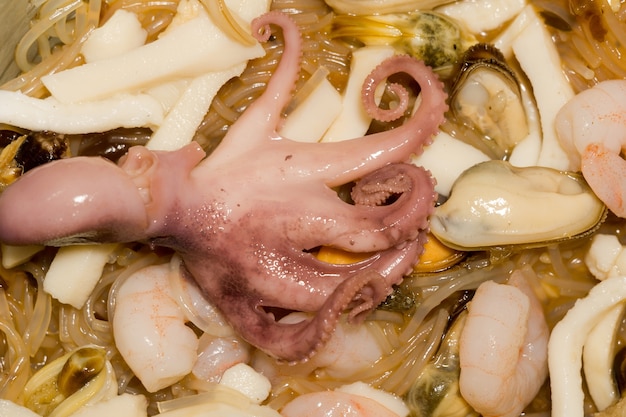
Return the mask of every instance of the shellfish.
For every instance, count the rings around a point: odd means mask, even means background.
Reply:
[[[69,156],[69,142],[65,135],[49,132],[39,132],[27,133],[20,130],[22,129],[0,129],[0,191],[17,179],[23,173],[31,169],[50,161],[63,158]]]
[[[23,401],[25,406],[43,416],[65,417],[70,415],[84,405],[91,404],[114,397],[117,393],[117,383],[112,365],[107,358],[105,350],[97,346],[83,346],[67,353],[48,364],[39,370],[30,378],[23,391]]]
[[[408,54],[422,60],[443,78],[450,76],[453,72],[453,68],[460,62],[464,51],[477,42],[476,38],[452,19],[445,15],[434,11],[419,11],[419,12],[366,15],[336,15],[333,20],[333,36],[337,37],[354,38],[368,46],[391,45],[400,52]]]
[[[446,333],[438,350],[433,360],[427,364],[407,394],[407,402],[414,415],[419,417],[424,416],[473,417],[479,416],[461,396],[459,388],[459,376],[460,372],[459,355],[459,339],[466,320],[467,310],[463,309],[456,318],[451,322],[451,326]]]
[[[517,246],[536,247],[589,234],[605,219],[607,212],[605,205],[596,197],[581,175],[543,167],[515,167],[506,161],[492,160],[475,165],[468,169],[455,181],[449,199],[436,209],[430,220],[431,232],[446,245],[460,250],[479,250],[497,247]]]
[[[491,44],[478,43],[472,46],[465,53],[457,76],[451,88],[449,102],[452,120],[462,131],[455,135],[486,153],[495,159],[501,159],[507,156],[514,146],[528,135],[529,129],[519,81],[514,71],[510,68],[501,52]]]

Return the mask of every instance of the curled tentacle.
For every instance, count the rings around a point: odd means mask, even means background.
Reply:
[[[285,42],[284,50],[279,63],[263,94],[253,103],[249,107],[240,118],[238,123],[231,126],[221,145],[215,152],[220,155],[224,151],[237,153],[263,144],[271,136],[276,136],[275,132],[279,125],[284,107],[291,101],[291,94],[299,74],[302,49],[302,42],[299,30],[292,18],[283,13],[273,11],[265,14],[253,20],[251,25],[253,33],[258,40],[267,41],[271,33],[269,25],[276,24],[282,29]],[[263,130],[250,136],[246,129],[253,125]],[[236,140],[243,135],[248,137],[247,146],[243,148]]]
[[[341,185],[391,163],[408,161],[413,154],[417,155],[421,153],[424,146],[430,144],[433,136],[438,130],[438,126],[443,122],[444,114],[447,109],[446,96],[442,84],[435,73],[422,62],[408,56],[393,56],[381,63],[370,75],[366,85],[372,84],[369,88],[364,88],[364,99],[367,111],[377,118],[388,119],[396,118],[400,112],[404,113],[405,103],[403,89],[396,86],[392,87],[396,95],[400,97],[400,103],[395,109],[384,111],[376,106],[374,101],[373,88],[390,75],[405,72],[421,86],[419,107],[404,124],[394,129],[365,136],[357,139],[323,144],[317,149],[311,149],[311,158],[321,158],[317,154],[323,152],[329,155],[352,155],[349,163],[345,158],[335,164],[325,166],[323,171],[318,171],[325,178],[327,185],[332,187]],[[355,167],[354,161],[360,161]]]
[[[299,234],[304,240],[298,241],[304,249],[322,245],[332,246],[354,252],[368,252],[387,249],[408,240],[415,239],[419,231],[427,228],[427,219],[433,210],[436,196],[432,177],[425,169],[408,164],[392,164],[371,173],[358,181],[352,192],[357,204],[351,205],[342,202],[335,196],[327,195],[319,201],[306,201],[309,206],[327,207],[326,211],[333,213],[323,217],[316,211],[310,215],[301,217],[297,228],[305,233]],[[385,205],[376,205],[372,203],[383,201],[390,194],[394,194],[395,200]]]
[[[380,70],[377,68],[372,73],[364,85],[362,91],[362,101],[369,115],[376,120],[384,122],[389,122],[398,119],[404,114],[408,107],[409,101],[409,95],[405,87],[396,83],[389,84],[388,88],[396,97],[398,103],[395,107],[388,109],[383,109],[377,106],[374,100],[375,95],[374,92],[380,81],[380,76],[376,73]]]
[[[259,40],[267,41],[271,35],[270,24],[278,25],[282,29],[285,47],[278,66],[268,84],[264,96],[259,101],[267,104],[264,99],[271,100],[276,100],[276,107],[281,107],[271,113],[272,117],[276,118],[280,117],[282,109],[286,106],[291,99],[291,94],[298,76],[302,52],[302,41],[301,36],[296,24],[291,17],[283,13],[274,11],[265,14],[252,21],[252,27],[253,33],[259,33]],[[260,104],[255,107],[261,107]]]
[[[368,175],[359,181],[351,192],[351,196],[356,205],[378,206],[382,205],[392,196],[414,191],[415,187],[414,181],[407,175],[405,171],[414,169],[413,165],[407,165],[396,164],[387,166]]]
[[[380,275],[373,271],[365,271],[342,282],[329,297],[313,318],[296,323],[288,324],[277,322],[273,314],[264,310],[262,306],[255,303],[250,303],[243,306],[238,302],[228,303],[228,296],[224,301],[224,308],[228,317],[237,317],[235,327],[241,334],[248,335],[248,341],[267,353],[290,362],[306,360],[318,350],[328,339],[332,333],[341,314],[348,308],[353,309],[354,313],[350,315],[353,320],[363,318],[365,314],[382,301],[387,295],[386,286]]]

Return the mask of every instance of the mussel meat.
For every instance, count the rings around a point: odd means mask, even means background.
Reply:
[[[491,160],[476,165],[463,172],[453,185],[450,197],[445,203],[436,208],[430,222],[431,232],[446,245],[461,250],[477,250],[510,246],[537,247],[565,240],[588,235],[594,231],[606,217],[607,209],[591,190],[581,175],[545,167],[515,167],[506,161]]]
[[[452,120],[461,130],[456,136],[469,143],[496,159],[505,158],[517,144],[528,135],[529,131],[527,118],[523,103],[520,85],[515,73],[506,62],[501,52],[491,44],[480,43],[472,46],[465,53],[457,76],[451,88],[449,102]]]
[[[406,53],[424,61],[428,65],[432,67],[441,77],[446,78],[453,73],[453,69],[460,61],[464,53],[469,47],[477,42],[476,38],[452,19],[445,15],[434,11],[421,11],[417,12],[380,14],[372,15],[354,15],[348,14],[335,16],[333,23],[333,36],[355,39],[367,45],[392,45],[402,53]]]
[[[82,406],[111,398],[117,395],[117,383],[112,366],[106,356],[106,352],[103,348],[96,346],[83,346],[65,354],[51,362],[36,372],[27,383],[24,389],[23,396],[24,405],[38,414],[44,416],[53,415],[57,417],[69,416]]]
[[[463,310],[454,321],[447,332],[435,357],[423,370],[407,394],[407,403],[412,412],[412,416],[420,417],[424,416],[437,417],[474,417],[478,415],[461,396],[459,388],[460,365],[459,358],[459,338],[464,325],[468,310]]]

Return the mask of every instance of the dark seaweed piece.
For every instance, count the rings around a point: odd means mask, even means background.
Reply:
[[[20,137],[24,135],[24,133],[15,130],[5,129],[0,129],[0,148],[3,148],[7,146],[11,143],[16,140]]]
[[[14,159],[24,172],[51,161],[61,159],[68,156],[69,144],[65,135],[52,132],[45,131],[43,132],[36,132],[28,134],[24,141],[17,151]]]
[[[613,365],[613,371],[618,389],[623,398],[626,388],[626,347],[619,350],[616,354],[614,358]]]
[[[558,30],[564,32],[569,32],[573,29],[570,24],[560,16],[550,11],[546,10],[541,10],[539,13],[543,19],[545,24]]]
[[[401,286],[397,286],[393,288],[393,292],[378,306],[379,309],[389,311],[401,312],[409,310],[414,307],[416,301],[415,300],[414,295],[410,290],[405,287]]]

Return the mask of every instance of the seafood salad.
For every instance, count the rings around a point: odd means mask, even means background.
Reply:
[[[609,0],[19,0],[0,11],[16,27],[5,35],[0,89],[0,416],[195,416],[537,416],[622,416],[626,407],[626,236],[626,163],[622,154],[626,123],[626,4]]]

